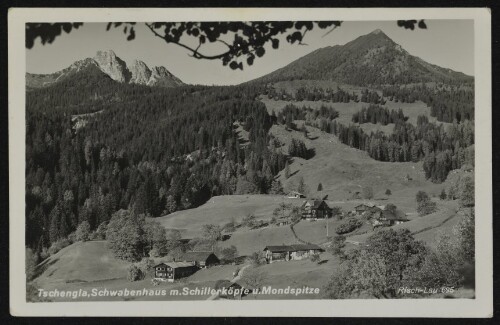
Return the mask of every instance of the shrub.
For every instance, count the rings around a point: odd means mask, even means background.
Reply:
[[[34,277],[36,269],[36,265],[38,264],[39,260],[39,258],[37,254],[33,252],[33,250],[29,248],[26,248],[25,258],[26,278],[27,282],[28,282]]]
[[[76,241],[88,241],[90,238],[90,224],[87,222],[89,221],[83,221],[83,222],[79,224],[77,228],[75,233]]]
[[[153,269],[156,264],[153,259],[149,258],[144,258],[136,265],[140,268],[144,275],[145,276],[148,274],[152,273]]]
[[[74,243],[78,241],[76,234],[76,232],[73,232],[68,235],[67,240],[68,240],[70,244]]]
[[[250,263],[255,267],[262,265],[266,263],[265,260],[264,255],[263,257],[262,252],[255,252],[249,256],[248,259],[249,263]]]
[[[125,210],[121,210],[113,214],[107,228],[106,237],[110,248],[116,258],[133,262],[139,261],[143,256],[144,248],[145,244],[143,240],[143,236],[144,232],[143,228],[144,220],[140,219],[132,212]]]
[[[222,258],[225,262],[230,263],[234,261],[237,256],[237,248],[233,245],[225,248],[221,250]]]
[[[95,231],[90,234],[90,240],[104,240],[106,239],[107,223],[108,222],[102,222]]]
[[[447,195],[445,189],[443,188],[439,196],[440,200],[445,200],[447,199]]]
[[[62,249],[70,245],[71,244],[69,240],[67,238],[63,238],[58,240],[51,245],[48,250],[49,255],[52,255],[56,253]]]
[[[48,251],[48,248],[47,247],[43,247],[41,252],[40,253],[40,260],[42,261],[49,257],[50,255]]]
[[[310,260],[310,261],[315,263],[320,261],[321,259],[320,255],[318,254],[312,254],[312,256],[311,254],[309,258]]]
[[[373,189],[370,187],[366,187],[364,188],[363,189],[363,198],[366,199],[372,199],[374,195],[373,193]]]
[[[333,206],[331,209],[331,213],[332,217],[336,217],[340,220],[341,220],[343,216],[343,212],[342,208],[341,208],[337,206]]]
[[[341,224],[336,228],[335,232],[340,235],[340,234],[344,234],[349,233],[360,227],[361,227],[362,223],[361,221],[355,218],[348,218]]]
[[[422,191],[419,191],[416,196],[417,206],[417,211],[420,216],[424,216],[432,213],[436,211],[437,210],[436,203],[432,201],[426,193]]]
[[[236,230],[235,220],[233,218],[232,220],[224,225],[223,229],[224,231],[232,233],[233,232]]]
[[[139,281],[143,279],[144,279],[145,275],[141,268],[134,264],[131,264],[128,270],[127,278],[130,282]]]
[[[256,225],[256,219],[254,215],[253,215],[250,214],[245,217],[244,217],[242,221],[242,225],[250,228],[254,228]]]
[[[386,189],[385,194],[386,195],[392,195],[392,193],[390,189]]]
[[[344,235],[339,235],[337,236],[336,236],[332,239],[331,244],[329,248],[329,251],[332,255],[337,256],[341,255],[342,254],[342,250],[345,246],[345,239],[346,239]]]
[[[460,185],[460,205],[464,207],[470,207],[475,205],[475,191],[474,182],[472,178],[473,177],[464,177]]]

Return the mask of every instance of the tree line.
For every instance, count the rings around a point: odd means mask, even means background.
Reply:
[[[474,90],[473,85],[439,85],[432,87],[425,84],[418,84],[410,87],[394,86],[383,87],[383,95],[391,100],[409,103],[419,100],[427,104],[430,108],[431,116],[435,117],[440,121],[451,123],[455,121],[459,123],[464,120],[474,120]]]
[[[367,107],[364,107],[359,111],[353,114],[352,118],[352,122],[361,124],[365,123],[369,123],[386,125],[390,123],[395,123],[407,121],[407,117],[405,117],[401,108],[397,110],[390,110],[384,107],[377,105],[372,104]]]
[[[39,252],[69,235],[85,220],[93,231],[120,209],[130,210],[137,215],[145,214],[156,217],[179,210],[196,207],[215,195],[242,193],[267,193],[272,190],[274,176],[285,167],[286,157],[281,151],[269,146],[270,138],[268,134],[272,121],[263,104],[255,100],[261,89],[254,86],[230,87],[204,87],[198,86],[169,89],[118,84],[90,69],[90,76],[79,74],[66,82],[27,93],[26,175],[26,245]],[[99,115],[87,117],[87,125],[76,130],[71,119],[71,113],[94,112],[96,107],[104,109]],[[78,108],[72,109],[72,91],[76,91],[81,81],[81,93],[98,99],[86,101],[83,96]],[[237,122],[249,133],[249,141],[244,147],[236,131]],[[114,93],[111,100],[107,93]],[[104,95],[95,97],[96,92]]]
[[[465,165],[474,165],[474,126],[473,121],[465,121],[459,124],[455,123],[449,126],[446,131],[443,125],[438,125],[429,122],[427,116],[419,116],[416,126],[407,122],[397,121],[393,133],[388,135],[380,131],[368,133],[364,132],[359,126],[353,125],[346,126],[336,121],[327,121],[323,119],[314,122],[313,125],[328,133],[335,134],[341,142],[355,148],[366,151],[372,158],[382,161],[395,162],[424,161],[423,167],[427,178],[437,183],[444,181],[451,170],[460,168]]]

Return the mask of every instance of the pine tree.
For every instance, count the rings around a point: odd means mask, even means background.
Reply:
[[[270,194],[283,194],[284,192],[283,187],[280,181],[278,180],[274,180],[272,183],[270,191]]]
[[[305,194],[306,190],[306,185],[305,185],[303,177],[302,177],[299,179],[299,183],[297,187],[297,192],[304,194]]]
[[[439,197],[440,197],[441,200],[446,200],[447,196],[445,189],[443,188],[441,192]]]
[[[284,175],[287,180],[290,176],[290,169],[288,161],[287,160],[285,164],[285,168]]]
[[[317,191],[322,191],[323,189],[322,183],[319,183],[317,189]]]
[[[171,195],[170,195],[167,197],[165,209],[166,213],[172,213],[176,211],[177,209],[177,204],[173,196]]]

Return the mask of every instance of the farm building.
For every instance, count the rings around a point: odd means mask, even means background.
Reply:
[[[294,245],[266,246],[264,250],[267,263],[272,263],[275,261],[279,261],[300,260],[321,252],[324,251],[320,246],[313,244],[296,244]]]
[[[304,198],[307,197],[303,194],[296,191],[291,191],[288,195],[287,197],[290,198]]]
[[[219,258],[212,252],[208,251],[201,251],[199,252],[193,251],[191,252],[186,252],[182,257],[178,259],[180,261],[190,263],[200,268],[208,267],[219,264],[220,262]]]
[[[374,207],[375,209],[375,205],[371,203],[364,203],[359,205],[354,208],[354,212],[359,215],[360,215],[367,211],[373,210]]]
[[[154,278],[163,281],[173,282],[177,279],[189,276],[196,272],[199,269],[191,263],[181,262],[164,262],[166,263],[161,263],[153,267],[155,271]]]
[[[330,218],[332,214],[332,210],[331,209],[324,200],[313,200],[309,201],[305,201],[301,208],[302,208],[302,218],[307,219],[317,219]]]
[[[281,217],[276,220],[276,225],[279,226],[284,226],[290,224],[290,222],[289,218],[285,217]]]
[[[405,217],[398,214],[398,212],[392,209],[384,209],[376,216],[375,216],[371,219],[373,228],[390,226],[403,223],[407,221],[408,221]]]

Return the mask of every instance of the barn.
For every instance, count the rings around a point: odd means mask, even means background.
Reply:
[[[394,225],[403,223],[408,221],[409,220],[405,217],[400,215],[397,211],[385,209],[386,210],[381,210],[381,213],[371,219],[373,228],[393,226]]]
[[[189,276],[196,272],[198,268],[191,263],[181,262],[165,262],[154,266],[155,273],[154,278],[158,280],[163,281],[173,282],[177,279]]]
[[[324,251],[320,246],[313,244],[295,244],[293,245],[265,246],[264,250],[267,263],[272,263],[275,261],[280,261],[299,260],[307,258],[312,255],[318,254]]]
[[[219,258],[212,252],[208,251],[190,251],[192,252],[187,252],[180,258],[177,260],[184,262],[190,263],[200,268],[204,268],[219,264],[220,262]]]

